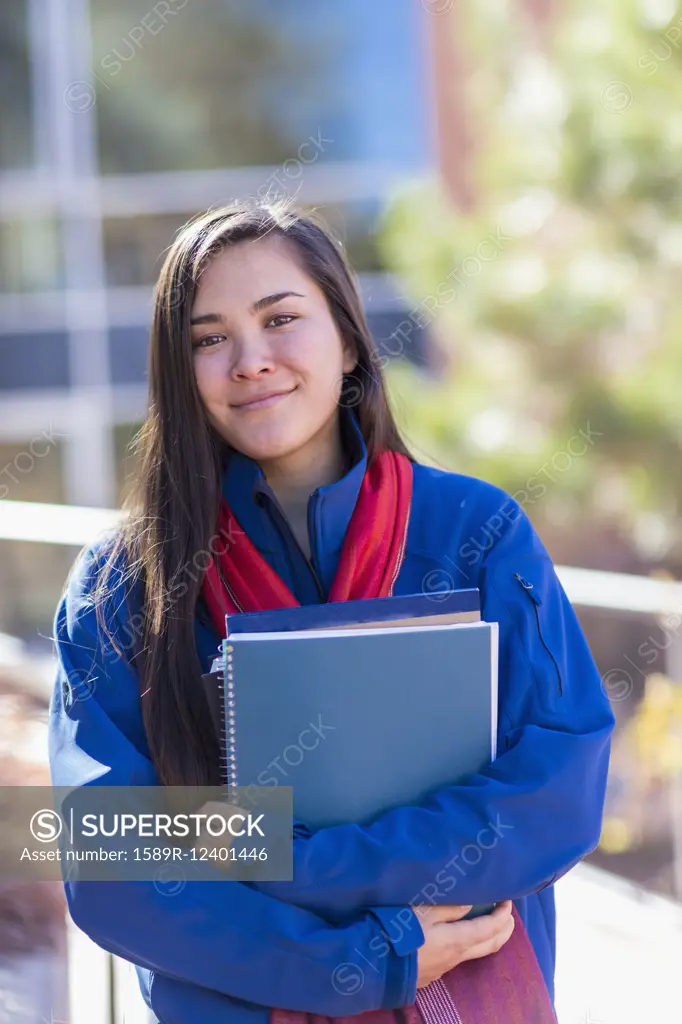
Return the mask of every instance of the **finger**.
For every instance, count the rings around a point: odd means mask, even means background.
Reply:
[[[452,928],[455,940],[463,949],[486,942],[493,938],[512,916],[512,901],[506,901],[498,906],[491,913],[468,920],[459,920],[454,922],[444,921],[438,923],[437,928]]]
[[[466,949],[463,955],[460,953],[460,960],[470,960],[484,957],[496,952],[504,946],[509,940],[515,928],[515,919],[511,916],[502,929],[486,941]]]
[[[507,920],[512,914],[513,906],[512,901],[508,900],[497,904],[492,911],[471,919],[471,924],[476,924],[479,929],[483,932],[487,929],[494,930]],[[470,922],[462,922],[467,925]]]
[[[510,900],[500,902],[496,905],[491,913],[482,917],[481,920],[487,920],[492,924],[505,922],[512,916],[513,910],[513,902]]]
[[[420,919],[433,923],[458,921],[468,913],[472,909],[472,905],[419,905],[412,908]]]
[[[508,900],[497,904],[492,911],[481,915],[471,920],[476,920],[492,922],[505,919],[512,913],[512,901]],[[472,909],[472,905],[466,906],[444,905],[434,909],[446,912],[446,916],[452,912],[457,916],[452,916],[452,920],[458,920],[463,917]],[[444,918],[438,918],[445,920],[451,919],[447,916]]]

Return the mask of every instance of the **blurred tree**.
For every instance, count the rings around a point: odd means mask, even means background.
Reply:
[[[566,0],[559,6],[551,39],[541,42],[517,5],[498,0],[462,0],[460,22],[470,65],[467,94],[478,135],[474,175],[479,194],[473,211],[452,209],[437,186],[417,186],[394,198],[386,213],[382,236],[383,257],[408,286],[414,303],[412,319],[431,324],[448,369],[437,379],[420,376],[402,361],[390,366],[391,387],[409,413],[406,427],[415,447],[446,466],[489,479],[510,490],[544,531],[557,527],[589,543],[586,533],[618,538],[618,547],[645,563],[682,569],[682,343],[682,294],[679,286],[682,240],[682,6],[667,0]],[[392,340],[394,350],[409,342],[409,325]]]
[[[668,838],[672,839],[672,853],[680,863],[670,876],[667,856],[658,866],[665,888],[681,897],[682,869],[682,732],[682,687],[661,673],[655,673],[647,677],[644,696],[635,714],[616,735],[611,758],[609,790],[599,849],[600,853],[614,857],[658,845],[665,851]],[[636,863],[630,858],[631,868]]]
[[[665,779],[678,774],[682,771],[682,688],[662,674],[658,673],[648,677],[640,715],[628,725],[626,732],[641,763],[645,764],[647,777],[653,779]],[[669,729],[671,721],[676,728]]]

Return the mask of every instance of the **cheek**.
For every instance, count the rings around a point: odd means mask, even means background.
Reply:
[[[218,353],[210,356],[202,355],[194,357],[194,372],[198,390],[205,405],[209,407],[224,393],[226,368],[222,364]]]
[[[336,386],[340,390],[342,376],[344,371],[344,356],[342,347],[336,336],[326,337],[316,332],[306,332],[305,337],[299,337],[286,352],[282,353],[284,359],[292,369],[296,370],[314,392],[320,392],[320,396],[330,394],[333,399]]]
[[[337,357],[335,353],[327,353],[316,351],[306,363],[301,372],[303,379],[303,393],[305,397],[305,403],[304,407],[308,418],[318,421],[324,421],[338,404],[341,393],[343,368],[342,363]]]

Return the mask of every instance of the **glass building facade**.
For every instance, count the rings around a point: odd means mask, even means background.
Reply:
[[[361,280],[371,329],[381,343],[406,315],[406,305],[383,270],[374,242],[375,225],[390,188],[429,169],[433,163],[424,10],[416,0],[251,0],[248,4],[235,0],[165,0],[152,6],[131,0],[7,0],[0,7],[0,41],[5,111],[0,127],[0,462],[5,498],[110,507],[118,503],[127,467],[125,448],[145,414],[147,350],[152,288],[162,255],[179,227],[198,210],[242,196],[286,194],[323,214],[344,243]],[[44,609],[33,585],[42,577],[62,580],[74,551],[0,541],[0,574],[8,585],[21,578],[24,601],[0,601],[0,629],[28,636],[52,606],[54,586],[46,586]],[[25,456],[45,433],[53,439],[42,459]],[[415,345],[414,358],[422,359],[425,346]]]

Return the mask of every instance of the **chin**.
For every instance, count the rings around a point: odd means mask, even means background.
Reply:
[[[228,439],[230,445],[244,454],[258,462],[267,461],[284,458],[303,447],[315,435],[305,431],[294,431],[290,429],[275,430],[266,436],[258,437],[256,431],[252,432],[248,438],[236,436]]]

